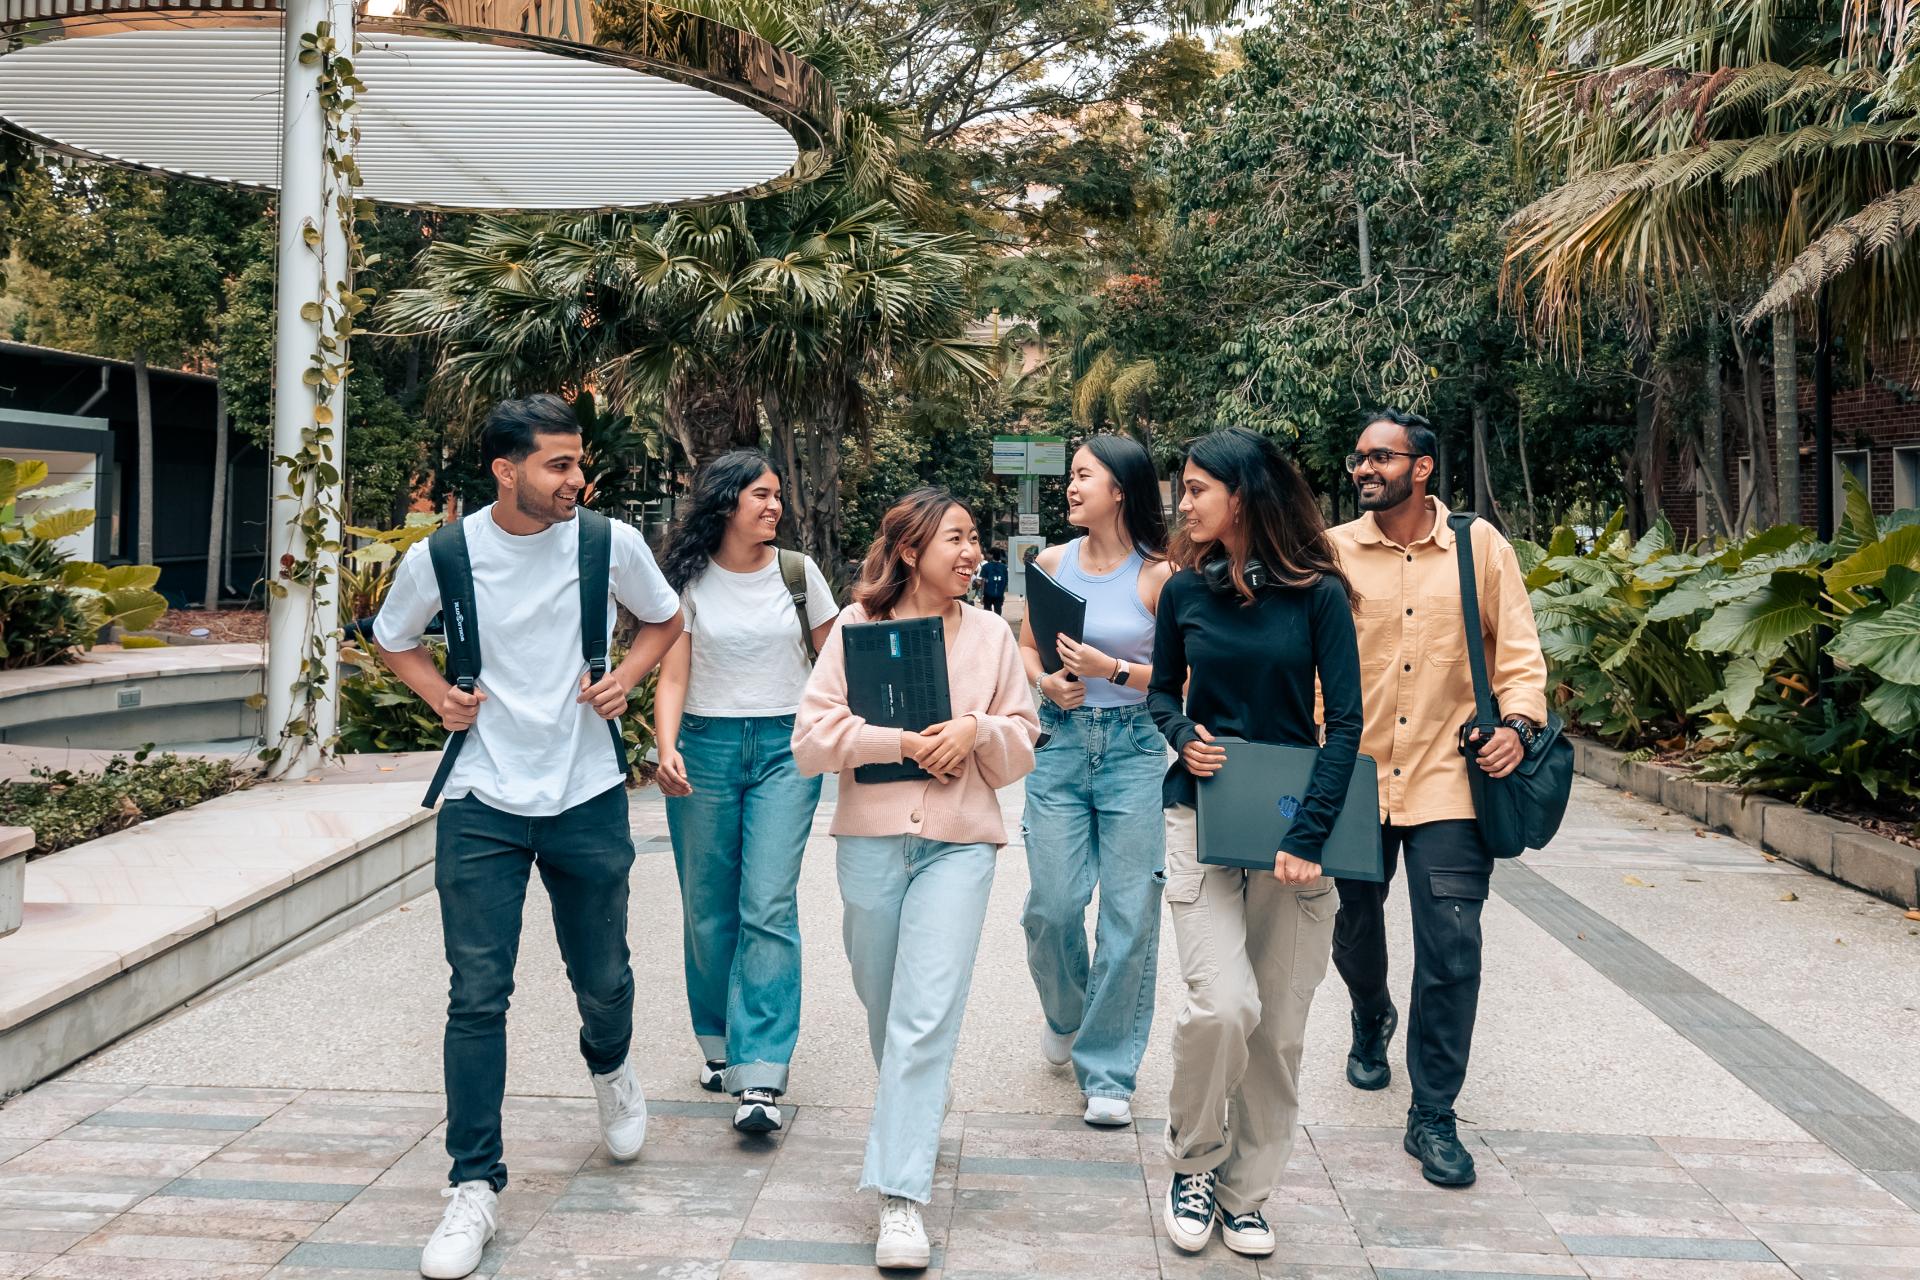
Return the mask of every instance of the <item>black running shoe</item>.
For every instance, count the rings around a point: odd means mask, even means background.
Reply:
[[[1363,1014],[1356,1010],[1351,1015],[1352,1037],[1346,1072],[1349,1083],[1357,1089],[1376,1091],[1388,1087],[1391,1077],[1388,1055],[1388,1048],[1398,1024],[1398,1009],[1389,1003],[1385,1013]]]
[[[1406,1152],[1420,1160],[1425,1179],[1439,1186],[1462,1187],[1470,1185],[1477,1179],[1473,1159],[1458,1138],[1456,1114],[1452,1111],[1423,1105],[1416,1105],[1410,1109],[1404,1145]]]

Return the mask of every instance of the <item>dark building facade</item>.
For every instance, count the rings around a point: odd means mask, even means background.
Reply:
[[[1900,343],[1885,361],[1870,363],[1856,380],[1845,366],[1836,369],[1836,382],[1847,380],[1852,385],[1837,385],[1833,395],[1834,499],[1837,517],[1846,500],[1840,474],[1852,473],[1867,491],[1877,514],[1920,505],[1920,340]],[[1678,449],[1668,459],[1662,479],[1662,510],[1683,538],[1696,538],[1706,521],[1706,502],[1692,449]],[[1817,524],[1816,472],[1813,451],[1813,387],[1811,374],[1804,370],[1799,380],[1800,492],[1798,511],[1787,517],[1811,528]],[[1730,430],[1725,450],[1727,495],[1738,505],[1754,473],[1743,432]],[[1771,475],[1776,454],[1771,437],[1772,399],[1768,385],[1767,475]]]
[[[97,512],[90,555],[107,564],[135,560],[139,493],[137,425],[133,368],[130,363],[18,343],[0,342],[0,456],[47,458],[57,479],[89,480],[91,491],[62,501],[59,505],[91,504]],[[212,376],[150,368],[154,458],[154,562],[162,569],[159,588],[176,607],[199,605],[204,594],[215,453],[216,395]],[[230,601],[258,595],[265,565],[270,476],[267,454],[236,433],[230,436],[221,594]]]

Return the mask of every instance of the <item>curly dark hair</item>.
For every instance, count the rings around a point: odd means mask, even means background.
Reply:
[[[682,592],[704,570],[720,547],[730,518],[737,512],[741,493],[773,468],[769,457],[757,449],[739,449],[710,460],[695,473],[687,500],[682,504],[665,541],[660,560],[664,576],[675,592]]]

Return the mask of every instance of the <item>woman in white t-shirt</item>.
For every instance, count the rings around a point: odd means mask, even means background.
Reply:
[[[749,1133],[777,1131],[798,1029],[801,994],[801,949],[796,898],[798,875],[820,790],[820,779],[801,776],[790,750],[794,716],[811,669],[811,654],[830,632],[838,610],[830,588],[812,559],[773,545],[782,509],[780,481],[762,452],[740,449],[702,466],[662,553],[662,570],[682,598],[686,629],[662,663],[655,704],[659,771],[683,901],[685,974],[694,1031],[703,1056],[702,1087],[736,1096],[735,1129]]]

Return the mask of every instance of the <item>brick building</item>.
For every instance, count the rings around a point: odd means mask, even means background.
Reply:
[[[1851,472],[1869,492],[1876,513],[1920,505],[1920,341],[1901,342],[1890,360],[1869,364],[1857,385],[1836,385],[1833,395],[1834,498],[1837,512],[1845,501],[1840,472]],[[1698,479],[1692,448],[1679,447],[1667,458],[1662,477],[1662,510],[1683,538],[1695,538],[1705,522],[1707,500]],[[1813,528],[1816,522],[1816,481],[1813,456],[1813,381],[1809,370],[1799,378],[1801,449],[1799,522]],[[1744,433],[1730,430],[1725,452],[1728,496],[1737,504],[1745,493],[1751,469]],[[1769,463],[1773,454],[1771,435],[1772,394],[1767,395]],[[1842,362],[1835,369],[1837,384],[1848,381],[1849,371]]]

